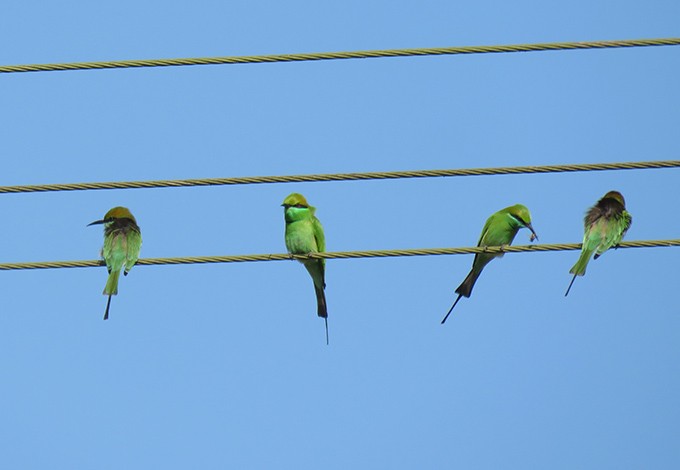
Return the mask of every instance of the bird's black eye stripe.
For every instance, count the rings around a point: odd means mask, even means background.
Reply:
[[[525,226],[528,224],[520,217],[516,215],[513,215],[514,218],[521,224]]]
[[[306,206],[302,204],[298,203],[299,204],[295,204],[294,207],[299,208],[305,208]]]

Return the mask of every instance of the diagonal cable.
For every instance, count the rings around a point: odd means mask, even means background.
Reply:
[[[311,61],[330,60],[420,56],[452,55],[467,54],[523,52],[586,49],[597,49],[680,45],[680,38],[657,38],[652,39],[594,41],[576,42],[563,42],[505,45],[477,46],[376,50],[345,52],[286,54],[269,55],[163,59],[109,61],[18,65],[0,66],[0,73],[38,72],[53,71],[105,69],[179,66],[202,65],[233,64]]]
[[[315,259],[346,259],[446,255],[485,253],[501,253],[566,251],[581,250],[581,243],[571,243],[569,244],[546,244],[493,247],[436,248],[414,249],[353,251],[317,253],[302,255],[280,254],[266,254],[192,257],[158,258],[150,258],[140,259],[136,264],[143,266],[249,262]],[[0,271],[36,269],[71,268],[82,267],[95,267],[104,266],[104,262],[100,260],[86,260],[82,261],[25,262],[19,263],[0,263]],[[664,240],[646,240],[622,242],[618,248],[651,248],[680,246],[680,239],[666,239]]]
[[[295,175],[192,179],[113,182],[74,183],[31,185],[0,186],[0,193],[19,193],[88,190],[157,188],[233,185],[282,183],[371,180],[414,178],[503,175],[554,173],[616,170],[629,170],[675,168],[680,168],[680,160],[655,161],[554,165],[480,168],[401,171]]]

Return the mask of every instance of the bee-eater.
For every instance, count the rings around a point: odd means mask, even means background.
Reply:
[[[498,211],[489,217],[484,226],[477,246],[482,247],[510,245],[514,239],[520,228],[526,227],[532,232],[530,242],[538,238],[531,224],[531,218],[529,210],[523,205],[517,204]],[[502,257],[505,253],[477,253],[474,258],[472,269],[462,283],[455,291],[458,296],[441,322],[443,325],[462,296],[470,297],[474,284],[484,268],[492,259]]]
[[[592,207],[588,210],[584,219],[584,235],[581,254],[578,260],[569,272],[574,275],[565,294],[567,296],[577,276],[583,276],[593,252],[595,252],[594,259],[596,259],[611,247],[617,247],[632,223],[632,218],[625,208],[625,201],[623,195],[616,191],[609,191]]]
[[[304,196],[298,193],[292,193],[283,200],[285,227],[285,242],[288,252],[292,254],[305,254],[325,252],[325,238],[322,225],[315,215],[316,208],[309,205]],[[317,300],[317,315],[325,319],[326,337],[328,345],[328,336],[327,309],[325,295],[325,259],[300,260],[311,276],[313,281]]]
[[[117,294],[120,273],[123,268],[126,276],[138,259],[142,242],[141,231],[129,209],[122,207],[114,207],[106,213],[103,219],[92,222],[87,225],[104,224],[104,245],[100,254],[105,260],[109,275],[104,289],[103,294],[108,295],[108,299],[104,316],[104,320],[108,320],[111,296]]]

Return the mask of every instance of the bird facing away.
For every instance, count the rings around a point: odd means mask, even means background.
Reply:
[[[104,289],[103,294],[108,295],[108,299],[104,316],[104,320],[108,320],[111,296],[117,294],[120,273],[123,269],[126,276],[138,259],[142,243],[141,232],[134,217],[126,207],[114,207],[106,213],[103,219],[93,222],[87,225],[104,224],[104,245],[100,254],[105,260],[109,275]]]
[[[498,211],[489,217],[484,226],[477,247],[501,246],[510,245],[514,239],[520,228],[527,227],[531,232],[531,241],[538,238],[531,224],[531,218],[529,210],[523,205],[517,204]],[[455,291],[458,296],[440,324],[444,324],[450,314],[462,296],[469,297],[477,279],[486,265],[493,259],[502,257],[505,253],[477,253],[474,258],[472,269],[462,283]]]
[[[611,247],[617,247],[632,223],[632,218],[625,208],[625,201],[623,195],[616,191],[609,191],[592,207],[588,210],[584,219],[584,235],[581,254],[578,260],[569,272],[574,275],[565,294],[567,296],[577,276],[583,276],[592,255],[595,251],[594,259],[596,259]]]
[[[285,227],[285,242],[288,252],[292,254],[305,254],[325,252],[325,238],[322,225],[315,215],[316,208],[309,205],[304,196],[298,193],[292,193],[283,200]],[[328,345],[328,337],[327,308],[325,294],[325,259],[299,260],[305,267],[313,280],[317,302],[317,315],[325,319],[326,337]]]

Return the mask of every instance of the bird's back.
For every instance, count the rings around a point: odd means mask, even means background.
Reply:
[[[593,207],[588,212],[584,220],[585,230],[583,246],[590,250],[595,250],[596,254],[600,255],[612,247],[620,243],[632,220],[625,208],[619,201],[609,198],[603,198]]]

